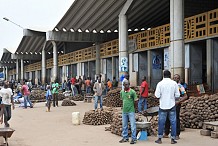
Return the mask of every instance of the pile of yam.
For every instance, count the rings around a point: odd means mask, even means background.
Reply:
[[[113,115],[113,119],[111,124],[110,127],[110,128],[105,127],[107,128],[105,128],[107,132],[108,130],[112,131],[110,132],[117,135],[122,136],[122,113],[120,110],[119,112],[115,112]],[[142,122],[143,121],[142,117],[137,114],[135,114],[135,117],[136,121]],[[128,127],[128,133],[130,137],[131,133],[130,122],[128,124],[129,129]]]
[[[120,93],[121,89],[120,88],[116,88],[118,89],[110,90],[107,94],[105,100],[105,102],[104,102],[107,107],[121,107],[122,105],[122,101],[120,97]]]
[[[43,90],[39,89],[36,89],[32,90],[29,97],[31,101],[32,100],[45,101],[45,93],[47,93]]]
[[[93,110],[86,112],[85,113],[82,123],[83,121],[83,124],[90,125],[101,125],[110,124],[112,122],[112,118],[113,112],[109,111],[110,110],[106,110],[96,109],[98,110]]]
[[[180,116],[181,122],[185,127],[190,128],[197,129],[202,128],[203,124],[203,122],[207,122],[218,121],[218,94],[208,95],[206,94],[199,97],[196,97],[192,96],[182,104]]]
[[[76,103],[72,102],[69,98],[65,98],[67,99],[64,99],[61,105],[64,106],[76,106]]]
[[[73,95],[72,100],[77,101],[83,101],[84,100],[84,96],[83,96],[79,94],[74,96]]]

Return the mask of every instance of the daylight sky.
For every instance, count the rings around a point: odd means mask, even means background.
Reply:
[[[16,51],[16,50],[21,41],[23,34],[23,29],[10,22],[4,20],[3,18],[5,17],[24,28],[40,31],[47,31],[52,30],[64,15],[72,4],[74,0],[0,0],[0,57],[1,59],[2,52],[1,52],[4,47],[13,53]]]

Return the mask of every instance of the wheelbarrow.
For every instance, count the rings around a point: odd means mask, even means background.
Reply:
[[[0,136],[3,136],[5,140],[6,146],[10,146],[8,144],[8,138],[10,138],[13,133],[15,130],[14,130],[10,128],[0,128]]]
[[[149,108],[143,112],[142,111],[142,115],[146,117],[147,119],[148,122],[148,116],[151,116],[151,120],[150,118],[149,123],[153,118],[153,117],[158,115],[159,107],[157,106]]]

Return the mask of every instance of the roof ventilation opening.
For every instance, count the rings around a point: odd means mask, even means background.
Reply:
[[[134,28],[134,31],[138,31],[137,27],[135,30]]]
[[[55,28],[55,31],[59,31],[59,29],[57,28]]]
[[[71,28],[70,30],[71,32],[75,32],[74,29]]]
[[[30,54],[33,54],[31,51]]]
[[[86,28],[85,32],[89,33],[89,30],[87,29]]]
[[[66,28],[63,28],[63,31],[66,32],[67,31]]]
[[[93,33],[97,33],[97,31],[95,30],[93,30]]]
[[[82,30],[80,29],[78,29],[78,32],[82,32]]]
[[[130,32],[133,30],[129,29],[127,30]]]
[[[147,30],[151,30],[150,26],[148,29],[147,27]]]
[[[104,33],[104,31],[102,30],[100,30],[100,33]]]
[[[141,31],[144,31],[145,29],[146,28],[141,28]]]
[[[111,30],[107,30],[107,33],[111,33]]]
[[[28,52],[25,53],[28,54]]]
[[[23,54],[23,52],[20,53]]]
[[[118,32],[118,30],[114,30],[114,32]]]

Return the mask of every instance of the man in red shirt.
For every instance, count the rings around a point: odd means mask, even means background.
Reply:
[[[142,82],[140,88],[140,95],[138,103],[138,112],[141,113],[142,113],[142,105],[145,111],[147,108],[147,104],[148,90],[148,83],[146,81],[146,77],[144,76],[142,80]]]
[[[28,87],[25,82],[24,80],[22,84],[21,92],[24,97],[24,108],[27,108],[27,105],[29,102],[30,108],[34,108],[33,107],[32,103],[29,98],[30,92],[28,89]]]
[[[71,84],[72,96],[75,96],[75,87],[76,79],[77,78],[73,77],[71,79]]]

